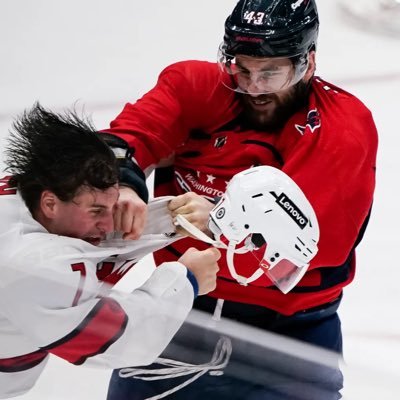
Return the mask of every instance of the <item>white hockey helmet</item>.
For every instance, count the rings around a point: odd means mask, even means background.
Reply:
[[[228,241],[227,260],[230,272],[235,279],[243,285],[258,279],[264,272],[284,294],[289,292],[300,280],[307,270],[310,262],[318,251],[319,229],[318,222],[313,208],[302,191],[293,180],[280,170],[269,166],[260,166],[245,170],[235,175],[228,184],[225,194],[210,213],[209,228],[213,233],[217,242],[221,242],[223,236]],[[234,253],[244,253],[250,250],[259,261],[259,268],[252,276],[247,278],[237,274],[233,262]],[[241,243],[241,248],[235,247]]]

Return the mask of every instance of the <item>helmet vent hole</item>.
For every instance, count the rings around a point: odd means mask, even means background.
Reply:
[[[266,242],[262,234],[256,233],[255,233],[251,236],[251,240],[254,245],[258,248],[261,248]]]
[[[245,224],[244,227],[245,229],[249,229],[251,227],[247,224]]]

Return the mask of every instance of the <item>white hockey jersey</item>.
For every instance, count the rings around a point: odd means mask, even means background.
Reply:
[[[145,284],[131,293],[123,293],[113,290],[109,284],[115,283],[143,256],[180,238],[171,234],[174,230],[171,218],[166,210],[167,198],[150,202],[147,227],[141,239],[132,242],[110,237],[98,247],[79,239],[64,237],[48,233],[44,227],[34,220],[18,193],[7,186],[7,180],[0,181],[0,355],[0,399],[21,395],[33,386],[46,364],[49,354],[54,354],[74,364],[116,368],[152,363],[167,345],[186,317],[192,306],[194,295],[193,287],[187,277],[187,269],[179,262],[167,263],[157,268]]]

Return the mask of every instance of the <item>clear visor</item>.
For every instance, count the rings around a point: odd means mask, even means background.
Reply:
[[[308,264],[304,265],[281,256],[277,253],[267,259],[266,255],[271,251],[267,251],[268,244],[263,239],[261,235],[252,235],[252,242],[255,246],[252,253],[259,263],[259,266],[274,284],[277,287],[285,294],[294,288],[304,275],[308,268]]]
[[[308,64],[308,55],[299,55],[289,58],[272,57],[270,58],[260,58],[241,55],[230,55],[226,53],[224,44],[222,43],[219,48],[218,55],[218,62],[221,72],[227,75],[222,80],[223,84],[230,89],[240,93],[256,95],[274,93],[287,89],[299,82],[304,76],[307,70]]]
[[[298,266],[289,260],[283,259],[271,266],[264,260],[260,263],[260,267],[278,288],[285,294],[292,290],[294,288],[304,275],[308,268],[308,266]]]

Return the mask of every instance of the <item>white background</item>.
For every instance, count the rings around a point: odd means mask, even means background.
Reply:
[[[6,136],[13,117],[39,100],[44,106],[58,111],[75,105],[90,114],[98,128],[106,127],[128,101],[133,101],[153,86],[161,69],[172,62],[187,59],[215,60],[217,48],[223,36],[223,22],[235,4],[235,0],[112,0],[33,0],[0,0],[0,139]],[[400,130],[398,126],[400,79],[400,39],[373,33],[367,23],[362,31],[340,13],[336,0],[318,0],[321,24],[317,58],[317,74],[357,95],[373,112],[380,136],[376,194],[371,222],[358,252],[358,269],[355,282],[346,289],[340,311],[345,339],[345,357],[352,369],[348,376],[349,384],[358,371],[363,371],[366,383],[347,395],[353,399],[400,398],[400,327],[398,308],[400,304],[399,276],[400,220],[399,214]],[[75,367],[53,358],[46,371],[32,391],[20,399],[104,399],[110,372]],[[151,261],[147,260],[120,285],[123,290],[132,288],[152,269]],[[371,388],[381,386],[383,377],[390,378],[385,386],[391,394],[376,396]],[[359,0],[368,4],[372,0]]]

